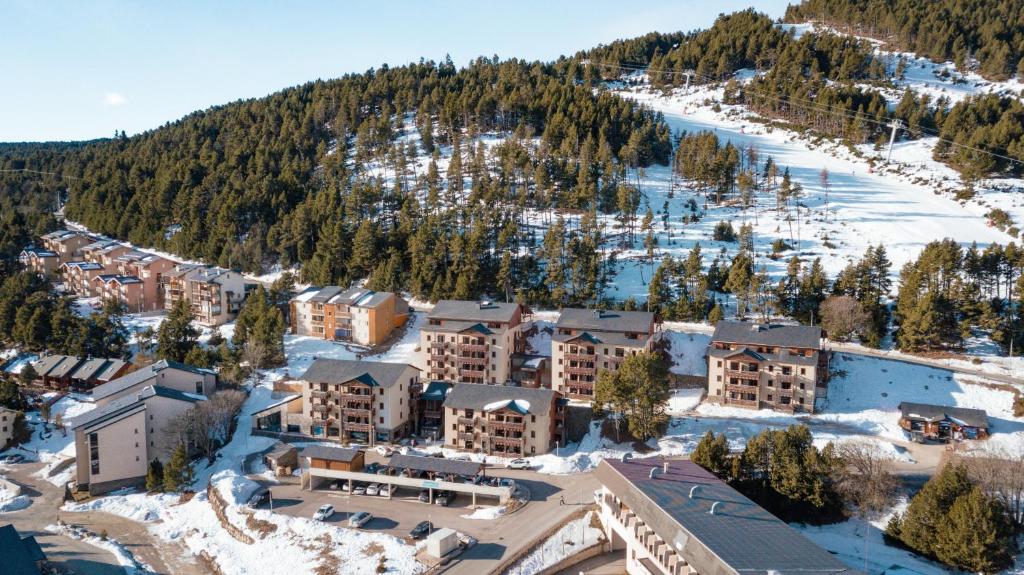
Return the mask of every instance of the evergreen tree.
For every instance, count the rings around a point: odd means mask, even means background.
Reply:
[[[704,468],[720,478],[725,478],[731,471],[732,466],[729,447],[725,434],[715,434],[709,429],[702,437],[690,456],[691,461]]]
[[[192,323],[192,317],[188,301],[182,298],[175,303],[165,319],[159,326],[157,334],[157,346],[156,353],[159,358],[180,362],[184,362],[186,356],[197,344],[199,331]]]
[[[164,490],[170,492],[177,492],[191,485],[192,479],[192,471],[187,449],[184,443],[180,443],[173,452],[167,464],[163,466]]]
[[[941,561],[955,568],[976,573],[998,573],[1012,566],[1014,562],[1012,552],[1014,548],[1013,529],[1006,511],[999,502],[986,495],[979,486],[975,486],[969,492],[956,498],[942,524],[937,526],[934,544],[935,556]]]
[[[158,458],[155,458],[149,463],[146,478],[146,489],[151,492],[158,491],[163,491],[165,484],[165,476],[164,467]]]

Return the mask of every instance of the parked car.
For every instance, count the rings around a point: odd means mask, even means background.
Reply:
[[[353,489],[353,495],[365,495],[367,491],[367,486],[364,484],[356,484]]]
[[[368,523],[373,517],[371,513],[365,512],[359,512],[349,518],[349,527],[361,527]]]
[[[421,502],[429,502],[430,500],[430,493],[428,489],[424,489],[422,490],[421,490],[418,496],[418,500]]]
[[[383,445],[378,445],[375,449],[378,454],[384,457],[389,457],[393,455],[394,451],[391,447]]]
[[[376,462],[371,462],[373,463],[368,464],[364,467],[363,472],[368,473],[376,473],[383,467],[380,463]]]
[[[393,486],[389,484],[381,484],[380,489],[379,487],[378,495],[384,497],[390,497],[392,492]]]
[[[378,495],[381,486],[377,483],[372,483],[365,489],[365,494],[370,496],[374,496]]]
[[[435,498],[435,503],[442,506],[446,506],[450,505],[455,498],[455,493],[448,491],[441,491]]]
[[[522,458],[518,458],[510,461],[506,464],[506,468],[510,469],[521,470],[530,469],[530,462],[526,459]]]
[[[318,508],[314,514],[313,519],[317,521],[323,521],[333,516],[335,511],[333,506],[329,504],[325,504]]]
[[[340,490],[345,492],[349,492],[350,486],[349,481],[345,480],[339,480],[338,483],[340,483]]]
[[[269,488],[263,487],[254,492],[246,504],[250,508],[255,508],[271,500],[271,492]]]
[[[16,453],[14,454],[8,455],[1,460],[5,464],[16,464],[21,463],[25,461],[25,457],[21,454]]]
[[[500,478],[498,482],[498,487],[507,487],[514,490],[515,488],[515,480],[508,478]]]
[[[470,478],[470,483],[474,485],[479,485],[484,483],[489,479],[485,476],[481,475],[477,475]]]
[[[414,539],[420,539],[426,537],[432,532],[434,528],[431,522],[427,521],[420,521],[410,532],[410,537]]]
[[[430,457],[441,458],[445,458],[444,454],[439,451],[429,454]]]

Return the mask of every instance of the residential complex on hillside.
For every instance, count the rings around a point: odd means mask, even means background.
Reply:
[[[420,363],[430,380],[484,384],[504,384],[512,379],[513,355],[525,352],[524,330],[529,326],[524,320],[525,309],[521,304],[477,301],[440,300],[428,315],[420,335]]]
[[[115,379],[132,370],[132,364],[119,359],[97,358],[83,358],[75,356],[61,355],[46,355],[33,363],[32,366],[37,375],[37,384],[58,389],[87,390]]]
[[[292,334],[317,337],[329,340],[344,341],[366,346],[376,346],[386,342],[395,329],[405,324],[409,316],[409,305],[402,297],[390,292],[377,292],[363,288],[353,288],[344,290],[336,285],[320,288],[310,288],[290,300],[290,321]]]
[[[19,412],[0,405],[0,450],[4,449],[13,440],[15,429],[15,423]]]
[[[561,311],[552,339],[552,388],[573,399],[591,400],[598,374],[603,370],[617,370],[627,356],[651,350],[659,323],[654,313],[630,311],[596,310],[569,308]]]
[[[182,264],[164,274],[164,308],[170,310],[179,301],[183,299],[188,301],[193,315],[198,324],[210,327],[218,326],[231,321],[237,316],[248,293],[256,287],[255,283],[245,279],[241,273],[221,268]]]
[[[628,454],[619,459],[603,459],[597,467],[596,475],[602,486],[596,493],[602,525],[611,550],[625,550],[626,572],[631,575],[659,575],[724,574],[777,575],[803,573],[826,575],[857,574],[835,557],[701,467],[688,460],[633,459]]]
[[[415,399],[419,386],[419,369],[409,364],[326,359],[322,358],[314,361],[301,377],[301,390],[252,415],[254,430],[272,433],[295,433],[317,438],[363,442],[394,441],[411,433],[413,429]]]
[[[551,390],[505,386],[458,383],[451,388],[443,402],[444,442],[446,446],[457,449],[510,457],[528,456],[545,453],[562,441],[564,405],[558,394]]]
[[[809,326],[787,326],[774,324],[728,321],[720,321],[716,326],[708,352],[708,400],[726,405],[754,409],[769,408],[792,412],[813,412],[816,399],[826,394],[829,354],[823,349],[821,328]]]

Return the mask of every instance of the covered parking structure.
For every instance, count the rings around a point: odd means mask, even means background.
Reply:
[[[404,487],[428,491],[430,504],[434,502],[435,494],[440,491],[449,491],[459,494],[468,494],[472,499],[472,504],[476,506],[477,496],[496,497],[501,505],[507,503],[513,493],[510,486],[493,486],[473,483],[471,479],[483,473],[483,463],[449,460],[438,458],[398,455],[394,455],[385,467],[394,474],[382,473],[368,473],[362,468],[362,451],[350,449],[319,446],[311,446],[303,450],[301,457],[303,488],[312,491],[332,481],[339,480],[348,481],[348,492],[352,493],[355,482],[386,484],[392,486],[388,496],[389,500],[397,487]]]

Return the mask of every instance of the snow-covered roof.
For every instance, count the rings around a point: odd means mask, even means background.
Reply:
[[[453,409],[468,409],[491,410],[509,407],[518,411],[542,416],[548,414],[556,394],[549,389],[494,385],[456,383],[445,399],[444,406]]]

